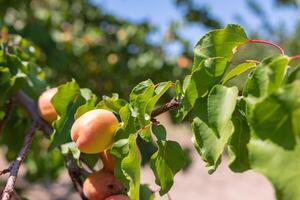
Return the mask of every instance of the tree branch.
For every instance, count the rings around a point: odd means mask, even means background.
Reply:
[[[28,96],[27,94],[22,91],[18,91],[13,95],[13,99],[23,107],[31,118],[34,123],[39,124],[39,129],[44,132],[47,136],[48,137],[50,137],[53,131],[52,127],[48,124],[42,119],[40,118],[39,114],[35,101]]]
[[[25,137],[23,145],[18,155],[16,160],[12,163],[11,167],[9,168],[10,174],[3,192],[2,196],[2,200],[9,200],[14,189],[18,173],[20,166],[23,161],[28,150],[32,141],[34,134],[38,128],[37,124],[33,123],[29,130],[28,131]]]
[[[0,177],[2,175],[10,172],[10,168],[10,167],[3,170],[0,171]]]
[[[83,184],[81,179],[80,178],[82,174],[81,175],[81,170],[77,165],[72,155],[70,154],[69,154],[65,156],[65,164],[68,170],[68,172],[72,182],[75,189],[79,194],[81,196],[82,200],[87,200],[83,192],[83,188],[82,186]]]
[[[164,105],[154,110],[151,115],[151,119],[154,120],[155,120],[154,118],[161,114],[174,109],[178,108],[180,106],[180,102],[178,101],[174,98],[171,99],[171,100]]]
[[[10,195],[14,188],[19,168],[26,154],[31,142],[33,134],[34,134],[35,130],[40,129],[48,137],[50,137],[53,131],[52,127],[40,117],[37,107],[36,102],[28,96],[25,92],[21,91],[17,91],[12,97],[13,101],[21,105],[26,111],[33,122],[33,125],[29,132],[26,136],[23,146],[17,158],[9,168],[1,171],[0,175],[10,172],[10,176],[7,182],[7,184],[2,196],[2,200],[8,200],[10,197]],[[80,178],[82,176],[84,176],[85,170],[84,172],[78,167],[74,161],[74,159],[69,156],[65,156],[66,165],[73,184],[75,188],[79,193],[82,199],[86,200],[83,194],[82,189],[82,182]],[[34,131],[32,130],[34,127]]]

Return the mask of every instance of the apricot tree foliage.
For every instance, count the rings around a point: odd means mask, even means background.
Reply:
[[[49,151],[57,149],[65,156],[66,166],[77,191],[85,198],[82,192],[82,182],[92,170],[87,155],[80,152],[72,141],[70,135],[70,131],[75,119],[87,112],[94,109],[105,109],[113,112],[119,116],[121,124],[114,138],[114,143],[110,151],[115,159],[116,166],[114,173],[128,189],[128,194],[132,200],[143,199],[154,199],[153,192],[145,185],[140,185],[140,158],[137,146],[137,138],[141,137],[146,143],[153,143],[156,147],[156,152],[151,156],[150,165],[156,180],[156,184],[160,186],[159,195],[165,195],[173,185],[173,178],[185,165],[185,157],[182,149],[177,142],[168,139],[166,129],[156,118],[159,114],[175,109],[178,123],[185,119],[190,121],[193,133],[192,140],[196,149],[204,162],[210,175],[216,170],[221,162],[221,156],[226,149],[230,160],[229,167],[233,172],[242,172],[252,169],[266,176],[273,185],[277,198],[287,200],[300,199],[299,181],[300,153],[299,137],[300,131],[300,67],[291,67],[290,63],[299,56],[288,57],[279,46],[269,42],[249,39],[243,29],[239,25],[230,24],[223,29],[213,30],[204,35],[196,45],[194,51],[194,63],[190,74],[183,80],[154,83],[149,79],[140,83],[133,88],[128,98],[121,98],[116,94],[100,98],[89,89],[80,87],[74,80],[59,86],[57,92],[51,100],[59,117],[49,126],[37,116],[35,104],[29,96],[35,99],[47,85],[42,81],[43,76],[40,68],[32,63],[30,59],[30,47],[24,47],[23,43],[2,42],[1,49],[1,74],[0,85],[2,93],[1,98],[1,130],[9,120],[12,114],[11,105],[24,107],[27,112],[19,115],[20,119],[30,117],[32,121],[18,158],[12,163],[10,167],[0,173],[10,173],[2,199],[7,199],[12,191],[18,172],[18,168],[23,160],[32,141],[32,137],[37,130],[44,131],[50,140]],[[259,61],[251,60],[242,60],[237,63],[233,61],[238,51],[243,51],[242,47],[250,43],[261,43],[272,46],[278,49],[279,53]],[[161,97],[168,91],[173,92],[174,98],[165,103],[158,103]],[[246,73],[249,75],[236,87],[231,80]],[[7,104],[7,112],[3,109]],[[17,132],[12,132],[8,134],[17,134]]]

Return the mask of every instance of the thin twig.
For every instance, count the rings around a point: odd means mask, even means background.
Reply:
[[[284,49],[282,48],[278,45],[274,43],[268,41],[260,40],[247,40],[247,41],[241,44],[234,50],[234,54],[239,51],[240,48],[245,45],[250,43],[259,44],[264,44],[272,46],[279,50],[279,51],[281,55],[285,55]]]
[[[33,123],[32,125],[25,136],[23,145],[17,157],[17,158],[12,164],[9,171],[10,171],[10,174],[3,192],[2,196],[2,200],[9,200],[14,189],[18,173],[20,166],[23,161],[28,150],[32,141],[34,134],[38,128],[37,124]]]
[[[288,59],[291,61],[291,60],[295,60],[300,59],[300,55],[294,55],[296,56],[292,56]]]
[[[13,100],[11,99],[10,99],[7,105],[7,107],[4,118],[0,121],[0,134],[1,134],[7,123],[11,117],[12,114],[14,109],[14,105],[15,105]]]
[[[49,138],[53,131],[52,127],[48,124],[41,118],[40,118],[39,114],[35,101],[28,96],[27,94],[22,91],[18,91],[13,95],[13,99],[23,107],[31,118],[33,122],[37,123],[42,131],[43,131]]]
[[[68,172],[72,182],[75,189],[79,194],[81,196],[82,200],[87,200],[83,192],[83,188],[82,186],[83,184],[81,179],[80,178],[82,174],[81,175],[81,170],[77,165],[74,159],[71,154],[69,154],[65,156],[65,164],[68,170]]]
[[[164,105],[156,109],[152,112],[151,117],[153,119],[159,115],[168,111],[178,108],[180,106],[180,102],[178,101],[174,98],[171,99],[171,100]]]
[[[0,177],[2,175],[10,172],[10,167],[5,169],[1,171],[0,172]]]

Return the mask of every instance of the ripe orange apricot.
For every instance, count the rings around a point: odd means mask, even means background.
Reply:
[[[130,200],[130,198],[128,196],[121,194],[117,195],[114,195],[107,198],[104,200]]]
[[[110,150],[106,150],[102,152],[100,152],[100,157],[103,163],[104,169],[105,169],[109,171],[114,172],[115,164],[115,160],[114,158],[109,151]]]
[[[79,149],[81,151],[85,153],[98,153],[103,151],[107,149],[112,145],[115,133],[119,125],[117,119],[113,113],[109,111],[101,109],[94,109],[96,110],[89,111],[84,114],[77,119],[74,123],[71,129],[71,136],[72,140],[76,143],[76,145]]]
[[[57,91],[57,88],[52,88],[43,92],[40,96],[38,100],[38,110],[40,115],[43,119],[49,123],[52,123],[57,117],[57,113],[54,107],[51,102],[51,100]]]
[[[84,182],[83,187],[83,191],[85,196],[90,200],[104,200],[108,197],[114,195],[124,192],[124,188],[121,182],[110,172],[106,170],[102,170],[95,172],[88,176]]]

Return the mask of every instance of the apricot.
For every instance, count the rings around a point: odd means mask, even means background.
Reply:
[[[98,153],[110,148],[113,142],[115,133],[119,125],[118,120],[112,112],[106,110],[100,109],[94,109],[96,110],[89,111],[84,114],[77,119],[74,123],[71,129],[71,136],[72,140],[76,143],[76,145],[79,149],[81,151],[85,153]]]
[[[121,194],[117,195],[114,195],[107,198],[104,200],[130,200],[130,198],[128,196]]]
[[[104,169],[105,169],[109,171],[114,172],[115,164],[115,160],[114,158],[109,151],[110,150],[106,150],[102,152],[100,152],[100,157],[103,163]]]
[[[102,169],[102,170],[93,173],[89,176],[88,176],[84,182],[83,187],[83,191],[85,196],[90,200],[104,200],[108,197],[114,195],[119,194],[125,191],[125,190],[121,182],[110,172]]]
[[[55,120],[56,120],[58,114],[57,113],[52,103],[51,104],[51,100],[57,91],[57,88],[52,88],[43,92],[40,96],[38,100],[38,110],[40,115],[43,119],[49,123],[51,123]]]

